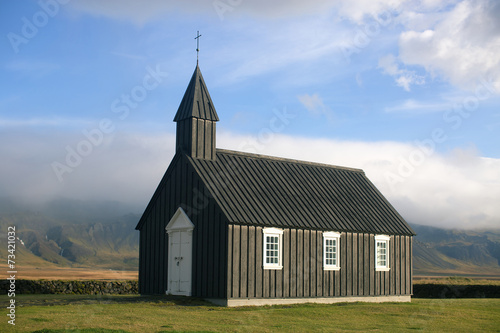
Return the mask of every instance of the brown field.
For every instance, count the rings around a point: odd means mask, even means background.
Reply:
[[[50,280],[138,280],[138,271],[121,271],[105,269],[79,268],[72,268],[51,266],[42,268],[34,267],[18,267],[16,277],[17,279],[30,280],[37,280],[41,279]],[[7,278],[7,269],[6,265],[0,265],[0,278],[4,279]]]
[[[489,285],[500,286],[500,277],[494,276],[473,277],[455,276],[446,277],[424,276],[416,276],[413,280],[413,285],[420,284],[431,284],[454,285]]]
[[[467,266],[466,265],[462,265],[461,269],[449,270],[432,270],[414,269],[414,278],[425,277],[440,277],[457,276],[473,278],[486,279],[500,279],[500,267],[480,267],[471,265]]]

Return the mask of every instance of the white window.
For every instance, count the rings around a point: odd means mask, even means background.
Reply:
[[[263,269],[282,269],[282,240],[283,230],[274,228],[263,228]]]
[[[340,246],[340,233],[334,232],[323,232],[323,266],[324,270],[340,270],[340,256],[339,258],[340,250],[339,252]]]
[[[375,248],[376,258],[375,257],[376,262],[375,265],[376,271],[387,271],[390,269],[389,264],[389,246],[390,236],[384,235],[376,235],[375,238],[375,244],[376,244]]]

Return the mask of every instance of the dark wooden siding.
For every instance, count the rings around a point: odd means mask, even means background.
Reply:
[[[189,155],[196,158],[202,158],[210,160],[214,160],[216,157],[215,141],[216,135],[216,126],[213,121],[194,118],[189,118],[184,120],[177,122],[177,128],[176,149],[180,152],[184,152]]]
[[[192,292],[193,296],[212,298],[224,298],[226,290],[227,252],[227,221],[208,191],[185,157],[176,155],[147,208],[140,227],[139,290],[141,294],[164,294],[167,288],[168,246],[168,236],[164,229],[178,208],[182,207],[195,226],[193,232],[193,259]]]
[[[390,263],[390,271],[375,271],[375,234],[350,233],[341,232],[340,249],[340,261],[341,269],[337,271],[323,271],[323,238],[322,231],[285,228],[283,234],[283,270],[263,270],[262,265],[262,227],[239,225],[229,225],[228,240],[228,249],[227,294],[228,298],[277,298],[351,296],[410,295],[412,291],[411,270],[411,256],[412,236],[391,236],[389,249]]]

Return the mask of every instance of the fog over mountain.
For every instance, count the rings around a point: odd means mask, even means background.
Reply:
[[[500,159],[479,157],[473,147],[444,154],[432,151],[429,142],[411,143],[347,141],[295,137],[272,133],[268,136],[234,134],[223,127],[218,131],[217,146],[224,148],[363,169],[371,180],[396,208],[406,220],[412,223],[447,228],[497,228],[500,224]],[[138,214],[142,213],[174,155],[175,137],[173,133],[158,134],[128,133],[118,132],[108,136],[86,156],[81,156],[81,161],[63,172],[54,166],[56,162],[67,166],[72,157],[71,152],[85,137],[56,131],[43,133],[43,141],[31,133],[9,137],[7,132],[0,133],[0,141],[5,142],[11,140],[9,145],[0,145],[0,154],[5,157],[0,166],[0,195],[14,197],[34,206],[50,202],[56,199],[65,199],[95,202],[115,202],[115,205],[104,204],[111,214],[113,206],[117,213],[126,211]],[[72,207],[61,204],[61,209],[71,211]]]

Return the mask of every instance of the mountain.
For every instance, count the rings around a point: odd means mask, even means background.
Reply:
[[[95,204],[91,202],[64,200],[59,200],[38,206],[27,206],[12,199],[0,201],[0,229],[6,231],[8,226],[16,226],[16,234],[18,241],[16,252],[16,260],[26,266],[43,267],[50,265],[55,265],[61,267],[87,267],[120,270],[137,270],[138,264],[138,245],[139,233],[134,229],[140,216],[136,213],[130,213],[122,215],[126,208],[122,205],[114,202],[102,202]],[[0,255],[6,258],[7,252],[6,240],[3,236],[0,240]]]
[[[415,275],[465,275],[500,276],[500,230],[479,231],[467,230],[452,230],[420,225],[411,225],[417,235],[414,240],[413,253],[413,266]]]
[[[81,266],[103,267],[117,270],[121,269],[134,270],[138,268],[138,233],[134,229],[138,219],[137,215],[130,214],[119,218],[114,222],[105,224],[101,223],[83,224],[71,224],[49,227],[44,232],[25,229],[17,233],[19,238],[23,242],[25,247],[35,255],[40,257],[47,261],[66,266],[77,264]]]

